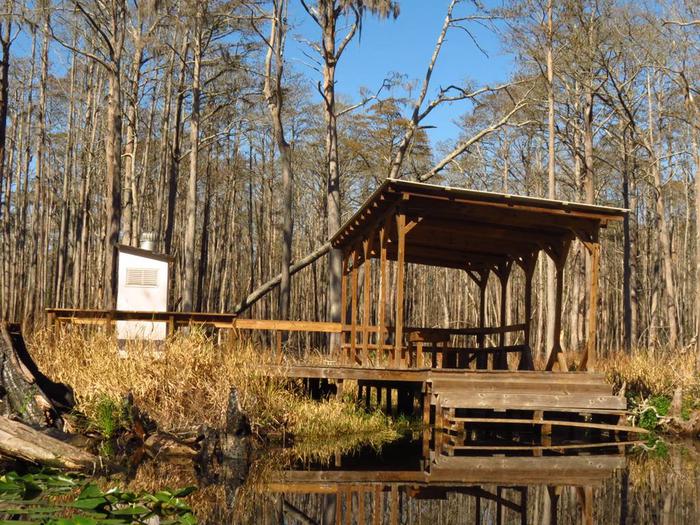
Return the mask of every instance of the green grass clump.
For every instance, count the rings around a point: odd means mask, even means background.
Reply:
[[[662,418],[668,415],[672,400],[665,396],[653,396],[640,405],[640,415],[638,423],[640,427],[652,431],[658,427]]]
[[[106,395],[102,395],[95,405],[92,418],[89,422],[90,429],[98,432],[108,440],[116,436],[120,430],[128,428],[129,424],[127,408],[123,401],[117,401]]]

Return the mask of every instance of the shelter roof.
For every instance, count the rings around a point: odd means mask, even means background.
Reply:
[[[330,240],[333,246],[348,251],[368,239],[372,247],[370,257],[379,257],[379,230],[383,225],[388,233],[387,256],[389,260],[397,260],[396,218],[403,215],[405,238],[405,262],[447,267],[464,268],[490,267],[543,249],[548,250],[576,237],[586,242],[597,242],[599,229],[611,221],[623,220],[626,210],[618,208],[441,186],[387,178]]]

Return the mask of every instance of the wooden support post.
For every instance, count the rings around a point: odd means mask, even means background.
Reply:
[[[347,310],[348,306],[347,304],[348,296],[347,292],[348,278],[349,256],[348,252],[344,252],[342,262],[341,285],[341,326],[345,327],[347,323]],[[347,333],[343,330],[340,335],[340,343],[337,349],[337,357],[342,362],[342,345],[348,343]]]
[[[547,486],[547,493],[549,501],[548,513],[549,519],[549,525],[556,525],[558,521],[558,504],[560,493],[558,488],[553,486]]]
[[[363,486],[357,487],[357,497],[358,501],[357,512],[357,520],[358,524],[365,525],[366,521],[365,516],[365,490]]]
[[[363,303],[362,336],[362,366],[369,366],[369,332],[371,309],[371,258],[372,240],[375,232],[370,232],[367,239],[363,240],[363,264],[364,268]]]
[[[571,240],[566,238],[559,246],[554,247],[550,246],[547,250],[548,255],[553,259],[556,270],[556,297],[554,317],[553,336],[553,345],[550,351],[547,363],[546,370],[551,371],[555,363],[559,364],[560,371],[564,372],[568,371],[568,367],[565,353],[561,346],[562,311],[564,267],[568,253]]]
[[[376,485],[375,488],[373,502],[373,525],[380,525],[382,520],[383,512],[383,494],[381,485]]]
[[[483,329],[485,327],[486,305],[486,292],[490,270],[485,269],[478,272],[468,271],[469,276],[477,283],[479,290],[479,328]],[[476,358],[476,368],[482,370],[488,369],[488,354],[484,352],[485,346],[485,335],[482,333],[477,336],[478,348],[479,349]]]
[[[476,495],[475,500],[475,523],[476,525],[480,525],[481,523],[481,497]]]
[[[391,489],[390,517],[390,525],[398,525],[399,521],[399,496],[398,487],[396,484],[392,484]]]
[[[520,488],[520,509],[521,525],[527,525],[528,496],[528,489],[526,486]]]
[[[344,493],[345,497],[345,504],[344,525],[351,525],[353,516],[352,509],[352,487],[345,489]]]
[[[343,511],[342,500],[343,490],[339,484],[336,488],[336,499],[335,522],[336,525],[342,525],[342,509]]]
[[[279,330],[275,330],[276,344],[276,357],[278,362],[280,362],[282,357],[282,350],[283,332]]]
[[[584,487],[577,487],[577,493],[581,510],[581,521],[582,525],[593,525],[593,488],[589,485]]]
[[[501,328],[507,327],[507,288],[512,265],[512,261],[508,261],[498,266],[497,271],[497,275],[499,279],[501,290],[500,303],[500,324]],[[493,368],[497,370],[508,370],[507,352],[502,351],[495,354],[493,358]],[[506,332],[499,333],[499,347],[504,348],[506,344]]]
[[[497,486],[496,492],[497,498],[496,503],[497,507],[496,518],[496,525],[503,525],[504,516],[503,515],[503,507],[502,503],[503,493],[503,486]]]
[[[348,359],[348,364],[354,364],[356,350],[357,338],[358,290],[359,257],[359,249],[353,249],[353,263],[351,273],[351,317],[350,340],[350,345]]]
[[[432,393],[431,384],[427,382],[423,383],[422,396],[422,455],[424,459],[429,459],[430,441],[430,421],[431,399]]]
[[[593,371],[595,367],[596,355],[597,319],[599,276],[600,250],[600,246],[599,242],[586,242],[584,244],[590,254],[590,272],[590,282],[588,312],[588,332],[586,346],[586,350],[581,362],[581,370]]]
[[[397,368],[401,367],[401,357],[403,345],[404,309],[405,249],[405,228],[406,218],[402,211],[396,215],[396,227],[398,239],[397,248],[397,256],[396,263],[397,267],[396,274],[396,312],[395,325],[394,348],[394,363]]]
[[[434,446],[436,455],[440,455],[442,451],[443,434],[444,422],[444,413],[439,396],[435,396],[435,414],[436,412],[435,421],[435,442]]]
[[[388,231],[387,225],[383,224],[380,229],[379,233],[380,239],[380,284],[378,310],[378,331],[376,335],[377,347],[377,354],[378,358],[384,358],[384,346],[386,339],[386,313],[387,291],[387,253]]]
[[[534,361],[532,353],[531,331],[532,319],[532,304],[533,280],[538,254],[538,252],[534,252],[520,259],[519,263],[524,272],[525,276],[524,307],[525,320],[524,341],[525,348],[521,354],[521,358],[518,368],[520,370],[534,370]]]
[[[338,399],[342,398],[343,393],[344,381],[343,379],[337,379],[336,382],[336,398]]]

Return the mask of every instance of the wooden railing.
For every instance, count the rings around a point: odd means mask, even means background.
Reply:
[[[384,330],[384,334],[380,336],[381,328],[377,326],[348,326],[343,326],[343,337],[338,358],[344,364],[368,366],[379,366],[388,363],[392,367],[406,368],[423,367],[468,368],[478,355],[487,355],[500,356],[510,353],[520,353],[529,352],[529,348],[524,344],[500,344],[496,346],[488,346],[486,342],[487,336],[500,336],[523,333],[523,339],[527,324],[516,324],[498,327],[428,328],[411,326],[403,328],[403,340],[399,346],[390,340],[395,330],[389,325]],[[474,336],[476,344],[466,344],[463,339]],[[463,342],[457,341],[459,337]]]
[[[168,333],[172,334],[180,327],[204,326],[233,331],[235,335],[240,330],[273,332],[276,349],[281,350],[284,333],[292,332],[332,334],[341,334],[340,350],[335,352],[335,359],[344,364],[367,366],[388,366],[404,368],[420,368],[424,367],[467,368],[477,355],[522,352],[529,350],[525,345],[519,344],[488,347],[484,343],[486,337],[511,333],[525,332],[526,324],[518,324],[499,327],[474,328],[470,327],[446,328],[404,327],[403,340],[397,357],[397,345],[386,340],[395,332],[392,326],[386,326],[380,338],[380,326],[353,327],[339,323],[310,321],[243,319],[234,314],[205,312],[154,312],[96,309],[47,308],[48,324],[55,329],[65,324],[88,325],[102,325],[110,329],[118,321],[166,322],[168,327]],[[456,344],[456,337],[476,337],[477,345]],[[377,342],[381,339],[382,343],[370,342],[369,333]]]

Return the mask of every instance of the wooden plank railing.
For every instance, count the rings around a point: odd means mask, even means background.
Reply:
[[[208,326],[219,329],[265,331],[274,332],[277,350],[281,350],[283,333],[290,332],[344,334],[338,357],[341,362],[353,364],[362,364],[361,356],[365,354],[361,340],[362,330],[352,326],[329,322],[239,318],[236,314],[208,312],[165,312],[92,309],[46,308],[49,325],[56,328],[64,324],[99,325],[110,327],[118,321],[167,322],[170,335],[179,328],[191,326]],[[430,366],[429,361],[435,366],[442,366],[443,356],[454,354],[468,354],[470,359],[479,352],[488,353],[523,351],[523,344],[506,347],[488,347],[481,349],[463,345],[450,344],[451,338],[462,336],[484,336],[523,332],[526,327],[525,323],[498,327],[473,328],[469,327],[445,328],[405,327],[401,361],[403,367]],[[374,352],[377,358],[396,351],[395,345],[386,342],[386,337],[394,333],[393,326],[387,326],[383,337],[379,335],[381,328],[377,326],[369,326],[365,328],[376,340],[383,339],[382,343],[365,343],[368,351]],[[371,363],[364,363],[364,366],[381,364],[382,359],[376,359]],[[350,343],[354,333],[356,340],[355,344]]]

